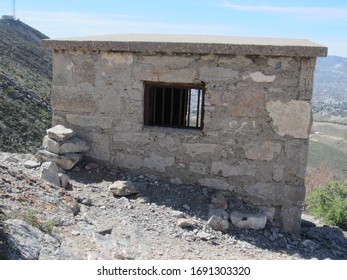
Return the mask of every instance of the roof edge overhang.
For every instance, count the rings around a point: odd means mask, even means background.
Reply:
[[[95,51],[99,50],[104,51],[147,53],[173,53],[182,54],[186,53],[193,54],[214,54],[237,55],[248,55],[304,57],[322,57],[327,56],[327,47],[315,43],[305,39],[264,38],[244,37],[213,36],[199,35],[190,35],[136,34],[120,34],[116,35],[112,35],[56,39],[48,39],[42,40],[42,46],[48,48],[59,50],[80,50]]]

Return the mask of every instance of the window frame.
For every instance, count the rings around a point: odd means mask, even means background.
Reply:
[[[149,127],[164,127],[176,129],[187,129],[202,130],[204,125],[204,107],[205,89],[205,85],[203,82],[199,83],[169,83],[161,82],[145,81],[144,84],[144,126]],[[159,88],[172,89],[176,89],[193,90],[191,89],[201,90],[201,100],[196,103],[199,107],[200,104],[200,110],[197,110],[198,119],[196,121],[196,126],[195,126],[164,124],[155,123],[151,118],[151,115],[156,114],[151,107],[151,103],[152,101],[150,96],[150,92],[153,87]],[[185,106],[185,111],[191,105],[187,103]],[[200,126],[198,126],[199,120],[200,118]],[[179,105],[182,106],[182,104]]]

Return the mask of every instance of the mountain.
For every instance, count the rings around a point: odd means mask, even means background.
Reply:
[[[336,56],[327,56],[329,57],[319,58],[318,57],[316,66],[314,86],[314,94],[318,96],[322,95],[322,97],[331,98],[341,98],[347,100],[347,58]]]
[[[0,19],[0,151],[13,152],[35,152],[40,145],[45,131],[51,124],[51,114],[50,99],[52,84],[52,64],[50,51],[40,46],[41,39],[49,38],[40,32],[18,20],[12,19]]]

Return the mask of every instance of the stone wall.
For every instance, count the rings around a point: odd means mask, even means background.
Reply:
[[[270,57],[246,55],[162,54],[102,51],[54,50],[54,88],[52,98],[52,107],[54,112],[53,125],[62,124],[72,128],[88,141],[91,148],[87,156],[139,174],[150,174],[171,182],[205,186],[234,192],[245,201],[254,205],[275,208],[275,219],[280,222],[284,231],[297,232],[300,227],[301,205],[305,195],[304,181],[308,143],[308,134],[311,124],[310,102],[312,91],[312,78],[316,58],[274,56]],[[143,126],[143,114],[144,81],[157,81],[171,83],[205,83],[204,120],[203,130],[178,129]]]

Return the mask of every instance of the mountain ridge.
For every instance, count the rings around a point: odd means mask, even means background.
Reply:
[[[47,39],[48,37],[35,29],[25,24],[19,20],[11,19],[0,19],[0,126],[0,151],[15,152],[35,152],[40,145],[45,131],[51,124],[51,112],[50,99],[52,84],[52,61],[50,51],[43,48],[39,45],[42,39]]]

